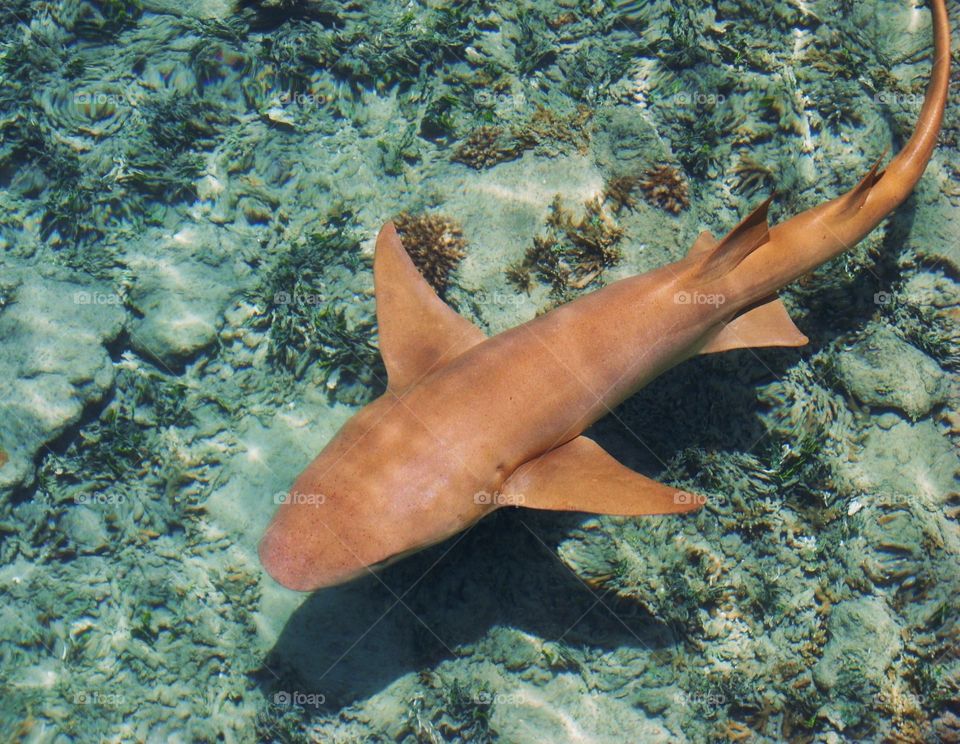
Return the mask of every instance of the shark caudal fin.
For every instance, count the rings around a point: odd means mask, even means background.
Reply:
[[[699,353],[704,354],[743,348],[766,347],[789,347],[802,346],[808,343],[808,339],[794,324],[781,300],[777,296],[772,296],[743,311],[730,321],[720,326]],[[720,244],[708,231],[703,231],[688,252],[692,256],[699,256],[714,253]]]
[[[933,47],[933,65],[923,104],[912,134],[899,152],[882,168],[882,157],[852,189],[832,200],[812,207],[771,228],[766,242],[750,252],[747,225],[738,226],[738,247],[705,255],[700,266],[702,277],[709,281],[722,276],[726,290],[712,289],[713,293],[731,291],[738,301],[753,304],[853,247],[881,223],[894,210],[908,198],[924,172],[936,147],[950,88],[950,26],[945,0],[928,0],[932,17]],[[696,280],[698,265],[691,261],[692,279]],[[736,266],[745,251],[748,255]],[[758,223],[760,215],[750,215]],[[762,235],[762,225],[754,231]],[[723,242],[730,242],[733,236],[728,236]]]
[[[878,222],[876,215],[884,216],[907,198],[922,175],[936,147],[950,90],[950,68],[951,54],[950,25],[945,0],[929,0],[928,4],[918,2],[917,6],[929,5],[932,17],[933,51],[932,69],[924,99],[914,130],[907,142],[888,164],[882,174],[874,174],[874,182],[868,190],[877,204],[875,208],[861,218],[867,231]]]
[[[486,338],[485,334],[471,322],[457,313],[439,298],[417,269],[404,248],[392,222],[387,222],[377,239],[374,263],[374,277],[380,350],[388,375],[388,388],[401,389],[413,384],[431,371],[442,366]]]
[[[501,493],[506,503],[528,508],[563,511],[577,511],[608,515],[635,516],[688,512],[699,508],[707,502],[704,497],[662,484],[633,471],[619,463],[591,439],[580,436],[519,467],[504,483]]]

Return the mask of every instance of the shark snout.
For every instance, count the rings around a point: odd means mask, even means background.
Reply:
[[[326,525],[319,527],[300,510],[294,507],[281,507],[264,534],[258,546],[258,553],[261,564],[270,577],[284,587],[295,591],[308,592],[341,584],[354,578],[364,571],[364,562],[345,547],[344,539]]]
[[[268,529],[260,541],[258,548],[259,559],[264,569],[277,583],[291,590],[307,592],[312,591],[321,585],[310,573],[303,551],[299,549],[289,535],[274,522]]]

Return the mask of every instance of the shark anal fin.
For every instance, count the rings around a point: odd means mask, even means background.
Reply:
[[[709,281],[721,277],[736,267],[745,257],[769,240],[769,227],[766,214],[773,197],[769,197],[744,219],[713,247],[707,250],[703,233],[697,242],[704,241],[702,249],[704,256],[698,272],[702,281]],[[696,243],[694,249],[698,248]]]
[[[507,503],[534,509],[587,512],[591,513],[628,516],[680,513],[698,509],[706,502],[705,498],[660,483],[633,471],[619,463],[591,439],[581,436],[519,467],[505,482],[502,491]]]
[[[486,338],[485,334],[471,322],[461,316],[440,299],[420,273],[406,252],[392,222],[388,222],[381,230],[377,240],[374,264],[374,276],[380,349],[387,371],[389,389],[402,389],[414,383],[432,370],[442,366]]]
[[[794,324],[781,300],[777,297],[773,296],[742,312],[722,327],[720,331],[701,349],[700,354],[713,353],[742,348],[763,347],[792,347],[805,345],[809,340]]]

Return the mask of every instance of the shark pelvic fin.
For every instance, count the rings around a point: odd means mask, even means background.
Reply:
[[[742,312],[722,327],[719,332],[701,349],[700,354],[713,353],[742,348],[765,347],[792,347],[805,345],[809,340],[794,324],[781,300],[774,296]]]
[[[846,217],[855,214],[862,206],[874,185],[878,182],[884,173],[879,168],[887,153],[886,149],[884,152],[856,187],[838,199],[835,206],[836,214]]]
[[[703,233],[690,253],[697,249],[699,244],[704,257],[698,269],[699,276],[702,281],[708,281],[719,278],[735,268],[749,254],[768,241],[769,227],[767,220],[767,212],[773,197],[771,196],[746,217],[709,251]]]
[[[688,512],[699,508],[706,502],[705,498],[660,483],[633,471],[619,463],[590,438],[580,436],[519,467],[504,483],[502,494],[506,502],[528,508],[563,511],[579,511],[600,514],[631,516]]]
[[[432,370],[440,367],[486,338],[485,334],[471,322],[461,316],[440,299],[420,273],[406,252],[392,222],[388,222],[382,229],[377,239],[374,263],[374,277],[380,350],[388,375],[388,388],[401,389],[413,384]]]

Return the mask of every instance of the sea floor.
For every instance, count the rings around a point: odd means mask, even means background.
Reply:
[[[347,585],[305,596],[278,587],[260,569],[255,547],[282,494],[347,419],[382,390],[371,266],[373,239],[384,221],[406,214],[407,243],[448,303],[492,335],[604,284],[681,258],[703,229],[721,236],[771,192],[773,223],[841,193],[910,135],[930,69],[929,12],[899,0],[807,2],[408,2],[93,0],[7,0],[0,9],[0,740],[24,742],[726,742],[960,742],[960,486],[960,329],[960,112],[952,92],[940,145],[913,197],[859,246],[781,294],[810,344],[795,350],[745,350],[694,359],[666,373],[595,426],[591,435],[625,465],[707,496],[707,507],[690,516],[631,519],[504,509],[453,539]]]

